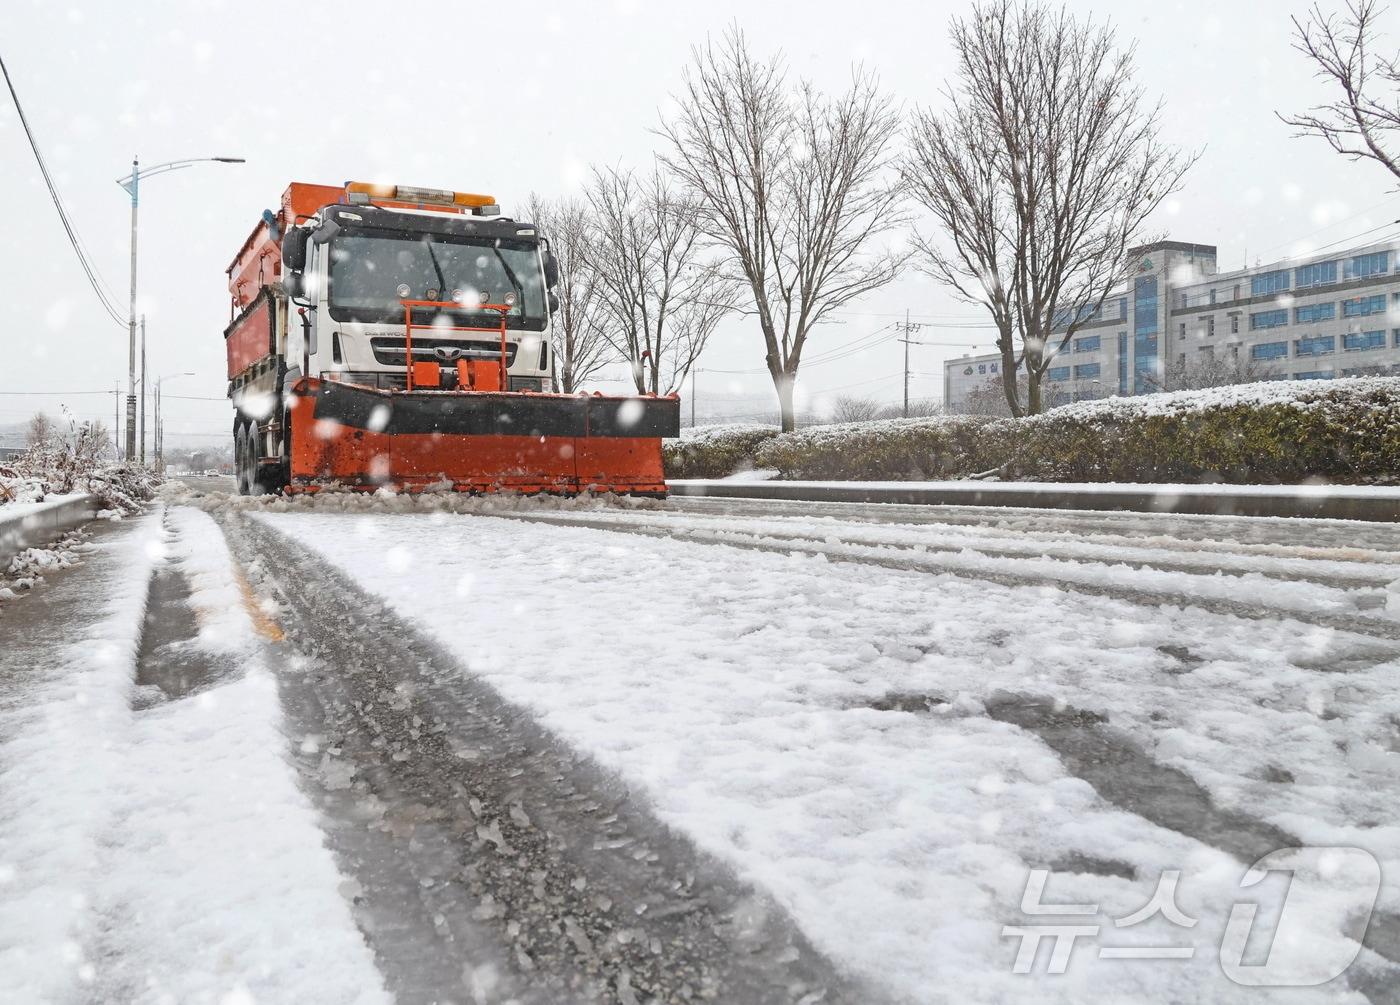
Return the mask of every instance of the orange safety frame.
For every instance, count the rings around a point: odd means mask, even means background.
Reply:
[[[415,383],[412,338],[413,324],[411,311],[415,308],[449,308],[460,310],[465,306],[456,301],[400,300],[405,310],[405,344],[406,390],[414,391]],[[478,326],[450,326],[432,325],[431,328],[455,331],[499,331],[500,343],[499,371],[500,375],[499,389],[503,391],[508,390],[507,341],[507,316],[513,305],[482,303],[480,309],[497,311],[500,315],[500,328],[486,328]]]

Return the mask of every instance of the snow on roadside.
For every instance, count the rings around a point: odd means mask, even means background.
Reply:
[[[229,996],[266,1000],[383,1001],[382,982],[340,890],[340,876],[322,841],[315,815],[286,762],[275,681],[266,668],[221,532],[206,513],[176,508],[162,530],[160,512],[139,519],[121,543],[121,574],[107,585],[107,599],[94,625],[55,659],[44,690],[0,725],[0,804],[10,809],[0,823],[0,1000],[65,1000],[91,995],[108,1000],[214,1001]],[[210,653],[242,660],[241,676],[198,694],[133,715],[130,701],[148,580],[158,562],[175,562],[192,585],[191,605],[202,629],[195,643]]]
[[[1385,909],[1400,910],[1400,829],[1387,824],[1395,791],[1391,719],[1400,720],[1391,660],[1339,677],[1300,666],[1303,655],[1347,641],[1340,632],[1202,614],[1190,608],[1157,610],[1040,587],[1017,588],[814,559],[495,519],[294,514],[257,517],[307,544],[458,655],[467,667],[651,798],[663,818],[777,896],[820,948],[909,1001],[928,1001],[930,988],[955,990],[958,1000],[1228,1000],[1233,990],[1214,957],[1245,863],[1105,802],[1033,734],[982,714],[996,693],[1023,692],[1104,715],[1160,761],[1183,769],[1236,809],[1285,827],[1309,842],[1359,843],[1382,861]],[[1053,981],[1014,975],[1002,924],[1028,923],[1018,910],[1029,868],[1088,858],[1128,863],[1135,879],[1057,866],[1048,901],[1098,904],[1107,918],[1122,918],[1145,904],[1162,869],[1184,869],[1177,904],[1200,924],[1185,941],[1176,930],[1107,929],[1100,944],[1195,945],[1191,961],[1102,963],[1087,950]],[[927,714],[871,708],[893,693],[932,694],[944,701]],[[1360,1001],[1343,986],[1327,986],[1310,1001]],[[1297,786],[1261,783],[1279,765],[1297,774]],[[1188,675],[1165,646],[1179,647],[1200,664]],[[1343,935],[1320,931],[1315,947]]]
[[[121,752],[130,741],[131,718],[126,698],[137,653],[148,579],[164,548],[158,514],[138,519],[123,539],[112,544],[122,574],[107,584],[104,601],[91,624],[78,627],[73,643],[55,654],[43,692],[24,705],[7,711],[0,723],[0,847],[0,999],[19,1001],[65,1001],[96,974],[82,947],[93,938],[95,920],[87,908],[97,878],[95,857],[110,814],[109,785],[119,773]]]
[[[770,424],[738,422],[740,423],[719,423],[685,427],[680,430],[680,439],[690,445],[702,445],[715,440],[724,440],[739,436],[759,436],[778,433],[781,428]]]
[[[45,547],[30,547],[12,556],[7,566],[0,570],[0,602],[13,600],[32,590],[43,581],[45,575],[75,566],[80,563],[80,554],[91,546],[84,544],[85,532],[81,529],[74,529],[65,533]]]

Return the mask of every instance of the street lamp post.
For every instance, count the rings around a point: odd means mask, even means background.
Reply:
[[[141,179],[203,162],[244,163],[244,158],[224,157],[193,158],[168,162],[141,169],[138,158],[133,157],[131,174],[116,181],[129,194],[131,201],[129,318],[128,392],[126,405],[125,428],[126,454],[129,461],[137,456],[136,439],[136,327],[137,269],[139,186]]]

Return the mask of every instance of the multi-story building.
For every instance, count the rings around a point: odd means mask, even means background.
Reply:
[[[1395,244],[1383,243],[1225,273],[1216,271],[1216,247],[1167,241],[1134,250],[1138,271],[1125,290],[1114,294],[1051,361],[1046,377],[1046,403],[1160,391],[1177,382],[1173,375],[1188,374],[1213,360],[1229,362],[1225,370],[1252,375],[1249,379],[1310,379],[1381,373],[1400,373],[1400,277]],[[969,399],[999,377],[1000,354],[958,357],[945,363],[944,400],[950,411],[968,411]]]

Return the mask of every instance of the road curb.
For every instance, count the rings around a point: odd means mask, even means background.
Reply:
[[[675,480],[667,483],[672,495],[824,502],[883,503],[1121,511],[1181,514],[1343,519],[1379,522],[1400,522],[1400,487],[1346,486],[1279,486],[1173,485],[1113,486],[1078,483],[912,482],[849,482],[701,480]]]
[[[36,505],[24,505],[18,512],[6,514],[6,507],[0,506],[0,564],[7,564],[12,557],[27,548],[36,546],[56,536],[63,531],[92,519],[98,510],[98,500],[94,495],[82,494],[47,500]]]

